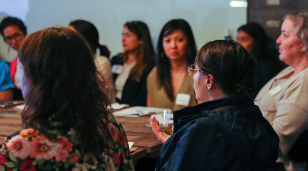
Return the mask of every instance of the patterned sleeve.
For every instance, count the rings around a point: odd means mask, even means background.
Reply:
[[[134,170],[129,154],[129,150],[127,153],[125,134],[124,137],[119,133],[116,149],[107,149],[101,153],[102,155],[102,159],[99,163],[95,158],[91,164],[85,162],[85,158],[81,159],[80,155],[78,139],[76,137],[76,132],[72,129],[64,136],[58,136],[55,141],[48,140],[44,135],[39,133],[40,132],[31,128],[23,130],[17,135],[14,136],[0,145],[0,171],[5,170],[15,171],[24,170],[30,171],[43,170],[72,170],[76,171],[87,170]]]
[[[113,159],[114,163],[115,161],[116,168],[118,167],[122,169],[123,170],[134,170],[134,168],[132,160],[130,156],[130,153],[127,138],[123,128],[121,124],[117,122],[113,114],[111,113],[110,112],[108,118],[109,122],[107,125],[108,129],[111,134],[112,137],[115,144],[115,151]]]

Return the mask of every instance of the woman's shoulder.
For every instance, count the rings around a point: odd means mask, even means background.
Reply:
[[[148,85],[149,83],[154,84],[152,83],[156,82],[157,68],[158,67],[154,67],[149,74],[147,79]]]
[[[86,163],[81,157],[81,153],[80,144],[77,137],[78,136],[75,130],[71,128],[69,130],[64,136],[57,136],[55,140],[50,140],[43,134],[42,134],[37,130],[31,128],[23,130],[6,140],[0,147],[0,170],[2,166],[5,169],[32,168],[38,170],[64,170],[81,169],[79,168],[110,170],[104,167],[107,165],[114,169],[111,170],[117,170],[121,167],[129,168],[126,170],[131,170],[132,167],[125,135],[122,131],[124,131],[122,127],[114,120],[110,120],[107,124],[109,130],[115,143],[113,148],[103,150],[101,153],[104,160],[99,163],[95,160],[93,164]],[[114,139],[115,134],[117,135],[116,140]]]
[[[37,130],[30,128],[21,131],[8,139],[1,145],[0,154],[0,167],[2,167],[6,170],[10,169],[14,170],[14,169],[18,170],[18,168],[22,170],[22,168],[45,169],[50,170],[65,168],[74,168],[76,163],[79,162],[79,158],[80,154],[78,150],[74,150],[73,147],[74,141],[73,134],[69,137],[62,136],[58,136],[55,141],[49,140],[46,136],[42,134]],[[57,164],[54,167],[51,163]]]
[[[109,63],[110,65],[110,60],[105,56],[95,56],[95,60],[99,63]]]
[[[289,78],[286,82],[284,86],[282,84],[282,87],[285,87],[279,99],[278,105],[279,104],[288,104],[292,103],[302,108],[307,111],[308,111],[307,102],[308,102],[307,98],[308,94],[308,88],[307,90],[308,84],[308,68],[306,68],[306,69],[294,76]]]
[[[151,75],[156,76],[157,74],[157,67],[153,67],[153,68],[150,73],[149,76]]]
[[[9,71],[9,67],[8,64],[3,61],[0,60],[0,69],[2,70]]]

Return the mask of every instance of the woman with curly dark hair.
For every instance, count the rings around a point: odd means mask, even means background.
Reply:
[[[18,55],[20,59],[22,71],[22,91],[25,99],[26,107],[22,112],[22,118],[24,130],[16,133],[8,138],[1,147],[2,156],[9,163],[4,166],[7,169],[35,168],[37,170],[70,170],[74,169],[97,170],[134,170],[132,163],[124,130],[120,124],[116,122],[114,116],[106,108],[110,103],[107,97],[103,91],[104,86],[96,68],[92,53],[85,41],[80,35],[68,28],[48,28],[36,32],[30,35],[24,42],[21,47]]]

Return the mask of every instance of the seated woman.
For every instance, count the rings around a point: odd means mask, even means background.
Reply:
[[[286,67],[286,66],[283,62],[279,61],[278,56],[279,54],[275,42],[274,44],[270,41],[271,39],[265,32],[261,25],[257,23],[248,23],[238,28],[237,41],[257,60],[257,65],[255,75],[255,85],[253,91],[250,93],[252,98],[255,98],[258,93],[263,86],[271,79],[279,73],[282,69]]]
[[[23,21],[17,18],[9,16],[3,19],[0,24],[0,32],[3,37],[5,42],[13,49],[17,51],[18,51],[22,43],[26,37],[27,35],[27,28],[23,22]],[[13,99],[16,100],[23,100],[21,89],[21,71],[19,65],[19,60],[17,56],[16,56],[10,65],[10,74],[15,88],[11,89],[13,90]]]
[[[146,84],[146,80],[154,65],[154,56],[155,56],[153,48],[149,30],[146,24],[140,21],[131,21],[133,22],[128,22],[124,25],[124,29],[122,35],[122,44],[124,53],[114,56],[111,60],[113,77],[115,82],[116,98],[119,103],[129,104],[131,106],[146,106],[147,94]]]
[[[12,89],[14,88],[13,83],[10,76],[10,71],[8,65],[4,62],[0,60],[0,100],[12,100],[13,96],[13,92]]]
[[[185,20],[181,19],[172,20],[167,22],[160,32],[157,49],[158,52],[157,67],[154,68],[150,74],[147,81],[148,97],[147,106],[155,107],[166,108],[173,110],[177,110],[187,106],[197,105],[197,101],[195,97],[193,86],[193,80],[190,79],[186,68],[188,65],[192,64],[195,58],[196,54],[196,47],[195,42],[192,31],[189,25]]]
[[[110,104],[108,98],[102,91],[101,76],[97,74],[95,63],[92,57],[93,55],[83,38],[77,33],[68,28],[48,28],[33,33],[26,38],[20,49],[19,54],[22,72],[22,91],[25,99],[26,107],[22,112],[22,117],[24,130],[18,132],[11,136],[0,146],[1,156],[0,166],[6,170],[134,170],[124,130],[121,125],[117,123],[113,115],[106,108]]]
[[[257,97],[261,99],[256,103],[260,108],[264,117],[270,122],[280,139],[280,144],[279,157],[277,161],[283,163],[287,171],[307,170],[307,161],[305,162],[293,161],[294,159],[289,158],[288,154],[291,150],[301,134],[308,129],[308,88],[308,13],[301,13],[293,15],[287,15],[281,27],[281,34],[277,40],[277,44],[279,44],[279,53],[280,51],[279,59],[290,66],[283,70],[273,78],[262,88]],[[297,153],[297,155],[302,155],[307,156],[307,153],[302,154],[302,151],[307,150],[307,143],[306,141],[303,147],[298,149],[301,153]],[[295,156],[296,158],[301,156]]]
[[[81,20],[74,20],[76,21],[72,21],[69,25],[69,29],[70,28],[76,31],[83,36],[89,45],[91,49],[93,54],[95,57],[96,65],[101,75],[103,75],[105,79],[107,82],[105,85],[107,86],[108,92],[106,92],[111,103],[115,103],[115,95],[114,91],[113,80],[111,70],[111,65],[109,59],[108,60],[109,54],[109,50],[104,46],[99,44],[99,36],[98,31],[95,26],[91,23],[87,21]],[[100,56],[96,56],[96,53],[97,47],[100,51]]]
[[[174,133],[163,145],[161,149],[156,170],[170,170],[174,171],[185,170],[192,170],[223,171],[228,170],[237,171],[256,170],[264,171],[270,166],[274,164],[277,159],[279,144],[279,138],[267,120],[263,118],[259,108],[255,106],[253,101],[247,98],[248,92],[253,84],[254,68],[255,65],[254,60],[244,48],[238,43],[233,41],[217,40],[205,44],[199,51],[195,60],[195,64],[188,67],[190,75],[194,81],[194,87],[197,100],[205,102],[196,106],[187,107],[174,112]],[[156,135],[161,139],[161,133],[157,122],[154,117],[151,121],[151,127]]]

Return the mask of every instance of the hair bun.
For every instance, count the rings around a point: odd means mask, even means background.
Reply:
[[[240,83],[238,84],[236,84],[237,90],[238,93],[242,93],[247,91],[251,92],[253,89],[251,82],[244,80]]]

